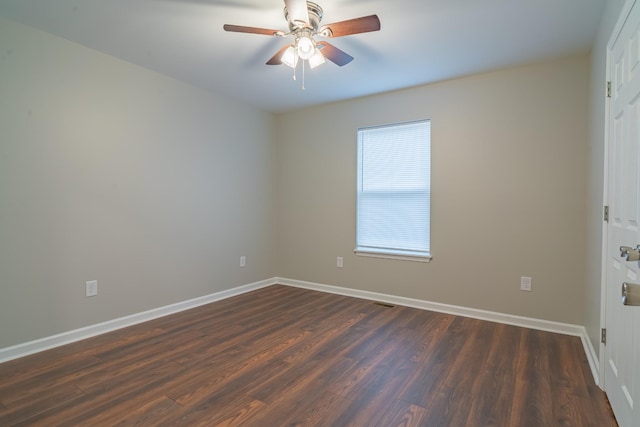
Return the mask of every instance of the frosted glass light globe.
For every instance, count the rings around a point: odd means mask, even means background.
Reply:
[[[298,40],[297,45],[298,54],[300,58],[307,60],[313,55],[315,51],[315,47],[313,41],[309,37],[303,36]]]

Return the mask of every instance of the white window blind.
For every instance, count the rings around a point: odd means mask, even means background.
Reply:
[[[357,152],[357,222],[356,252],[406,257],[430,257],[430,120],[358,129]]]

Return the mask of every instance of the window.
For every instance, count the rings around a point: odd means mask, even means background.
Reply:
[[[429,261],[430,255],[430,120],[420,121],[359,129],[357,141],[357,221],[356,254]]]

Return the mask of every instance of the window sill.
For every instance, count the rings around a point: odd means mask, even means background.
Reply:
[[[378,258],[399,260],[416,262],[429,263],[432,259],[431,255],[424,256],[410,255],[398,253],[380,252],[369,251],[356,249],[355,248],[354,253],[359,256]]]

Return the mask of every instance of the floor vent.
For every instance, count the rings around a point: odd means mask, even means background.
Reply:
[[[395,305],[387,303],[381,302],[373,302],[374,305],[382,306],[384,307],[391,308],[395,307]]]

